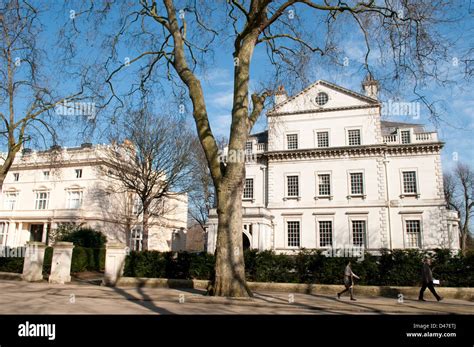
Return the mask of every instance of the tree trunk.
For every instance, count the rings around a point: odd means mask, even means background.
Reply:
[[[243,249],[242,230],[242,195],[243,185],[242,180],[233,180],[228,180],[228,185],[223,185],[218,189],[217,200],[218,225],[216,251],[215,280],[210,294],[218,296],[241,297],[253,296],[247,285],[245,277],[245,269]]]
[[[0,173],[0,191],[2,190],[4,181],[6,177],[7,173]]]
[[[148,209],[149,208],[143,207],[143,214],[142,227],[143,231],[142,238],[142,249],[143,251],[148,250],[148,244],[149,224],[149,213]]]

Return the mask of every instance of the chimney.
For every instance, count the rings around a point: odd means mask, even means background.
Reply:
[[[287,94],[283,85],[280,85],[274,95],[275,106],[287,100]]]
[[[366,95],[367,96],[374,99],[377,99],[378,95],[378,89],[379,85],[378,81],[374,79],[371,73],[369,72],[363,82],[362,85]]]

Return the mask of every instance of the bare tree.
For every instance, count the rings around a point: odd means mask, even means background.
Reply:
[[[103,174],[119,183],[119,188],[126,192],[132,193],[138,197],[140,203],[137,208],[136,214],[142,216],[143,243],[143,249],[146,250],[148,246],[149,225],[151,217],[164,216],[167,212],[167,199],[175,199],[177,195],[188,191],[190,183],[188,175],[190,171],[190,156],[193,137],[181,121],[164,116],[156,116],[142,109],[118,127],[118,131],[112,139],[112,144],[106,152],[105,163],[101,169]]]
[[[340,64],[341,45],[348,34],[358,33],[358,39],[366,48],[365,60],[362,67],[369,71],[372,67],[371,52],[379,52],[384,80],[413,88],[413,94],[428,107],[432,115],[436,115],[436,109],[420,91],[426,81],[446,81],[439,64],[450,60],[446,39],[436,31],[438,24],[450,22],[446,17],[453,8],[449,1],[379,1],[371,0],[354,2],[295,0],[283,1],[261,0],[229,0],[224,3],[195,0],[139,0],[136,7],[129,3],[121,7],[120,28],[105,40],[112,47],[105,66],[109,73],[107,80],[112,94],[111,100],[120,98],[115,87],[120,73],[126,69],[130,77],[132,63],[140,67],[136,72],[140,80],[129,88],[128,95],[143,88],[155,89],[168,79],[182,101],[184,92],[188,94],[199,139],[203,149],[215,189],[218,220],[215,279],[211,292],[217,295],[232,296],[246,296],[251,294],[245,279],[242,238],[242,197],[245,168],[245,160],[229,160],[224,164],[220,159],[219,148],[210,124],[206,100],[198,71],[211,64],[214,54],[225,54],[224,46],[230,50],[229,59],[234,61],[232,119],[229,134],[228,152],[235,158],[243,158],[246,139],[273,92],[275,85],[283,79],[291,80],[296,84],[305,82],[305,68],[314,63],[313,57],[330,57],[325,64]],[[274,73],[268,73],[260,89],[251,91],[249,84],[252,57],[257,48],[268,54],[268,66]],[[119,57],[121,39],[139,51],[124,63]],[[112,12],[109,1],[100,6],[91,1],[91,6],[84,9],[82,13],[90,13],[99,8],[98,20],[103,21],[104,9]]]
[[[0,2],[0,120],[0,132],[3,144],[7,149],[0,165],[0,189],[13,162],[16,155],[23,145],[32,138],[34,132],[44,139],[48,133],[55,139],[56,135],[54,129],[45,119],[46,115],[53,111],[55,107],[62,103],[81,99],[82,90],[68,95],[59,95],[48,87],[48,81],[52,76],[45,77],[41,74],[41,70],[46,64],[42,51],[37,44],[37,40],[42,27],[39,21],[40,10],[28,3],[15,0]]]
[[[458,212],[460,219],[460,238],[461,250],[465,253],[468,248],[468,243],[470,235],[470,224],[472,223],[471,218],[474,208],[474,170],[469,166],[459,162],[452,172],[446,173],[444,175],[444,193],[449,209],[452,209]]]

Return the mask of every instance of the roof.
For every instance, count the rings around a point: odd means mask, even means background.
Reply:
[[[389,121],[381,121],[381,127],[382,133],[387,134],[388,134],[394,131],[399,128],[414,128],[415,132],[424,132],[424,126],[423,124],[415,123],[397,122]]]
[[[260,143],[267,143],[268,139],[268,130],[266,130],[258,133],[250,134],[249,137],[252,137],[257,138],[257,142]]]
[[[280,107],[292,101],[312,88],[317,85],[325,85],[325,86],[336,90],[341,92],[352,96],[367,102],[371,104],[378,105],[379,101],[376,99],[372,98],[360,93],[356,92],[324,80],[318,80],[296,94],[288,98],[282,102],[274,106],[268,113],[271,113],[275,111]]]

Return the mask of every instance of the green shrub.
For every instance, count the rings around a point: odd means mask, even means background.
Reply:
[[[102,234],[102,233],[91,228],[77,228],[68,233],[64,233],[59,235],[56,240],[59,241],[73,242],[75,246],[79,246],[89,248],[95,248],[99,249],[105,247],[106,240],[106,236]]]
[[[384,250],[377,256],[366,253],[363,260],[344,257],[328,257],[316,250],[303,250],[296,255],[276,254],[272,251],[245,250],[244,254],[246,275],[247,281],[268,282],[342,284],[344,269],[350,259],[352,263],[352,269],[361,279],[356,283],[366,285],[384,285],[417,286],[420,280],[422,261],[427,252],[415,250],[395,250],[391,252]],[[192,279],[212,279],[214,274],[214,267],[215,259],[213,255],[205,253],[169,252],[145,251],[143,252],[132,252],[127,256],[124,275],[134,277]],[[433,262],[432,268],[434,277],[441,280],[443,286],[463,286],[468,287],[474,285],[474,252],[466,255],[453,255],[447,250],[437,250],[432,254]]]
[[[104,271],[105,267],[105,256],[106,252],[105,248],[98,249],[94,248],[87,248],[79,246],[75,246],[73,249],[71,263],[71,273],[74,273],[86,271]],[[43,273],[48,276],[51,272],[51,268],[53,252],[53,247],[46,247],[43,268]]]
[[[0,257],[0,272],[20,273],[24,272],[23,271],[24,258],[20,257]]]

